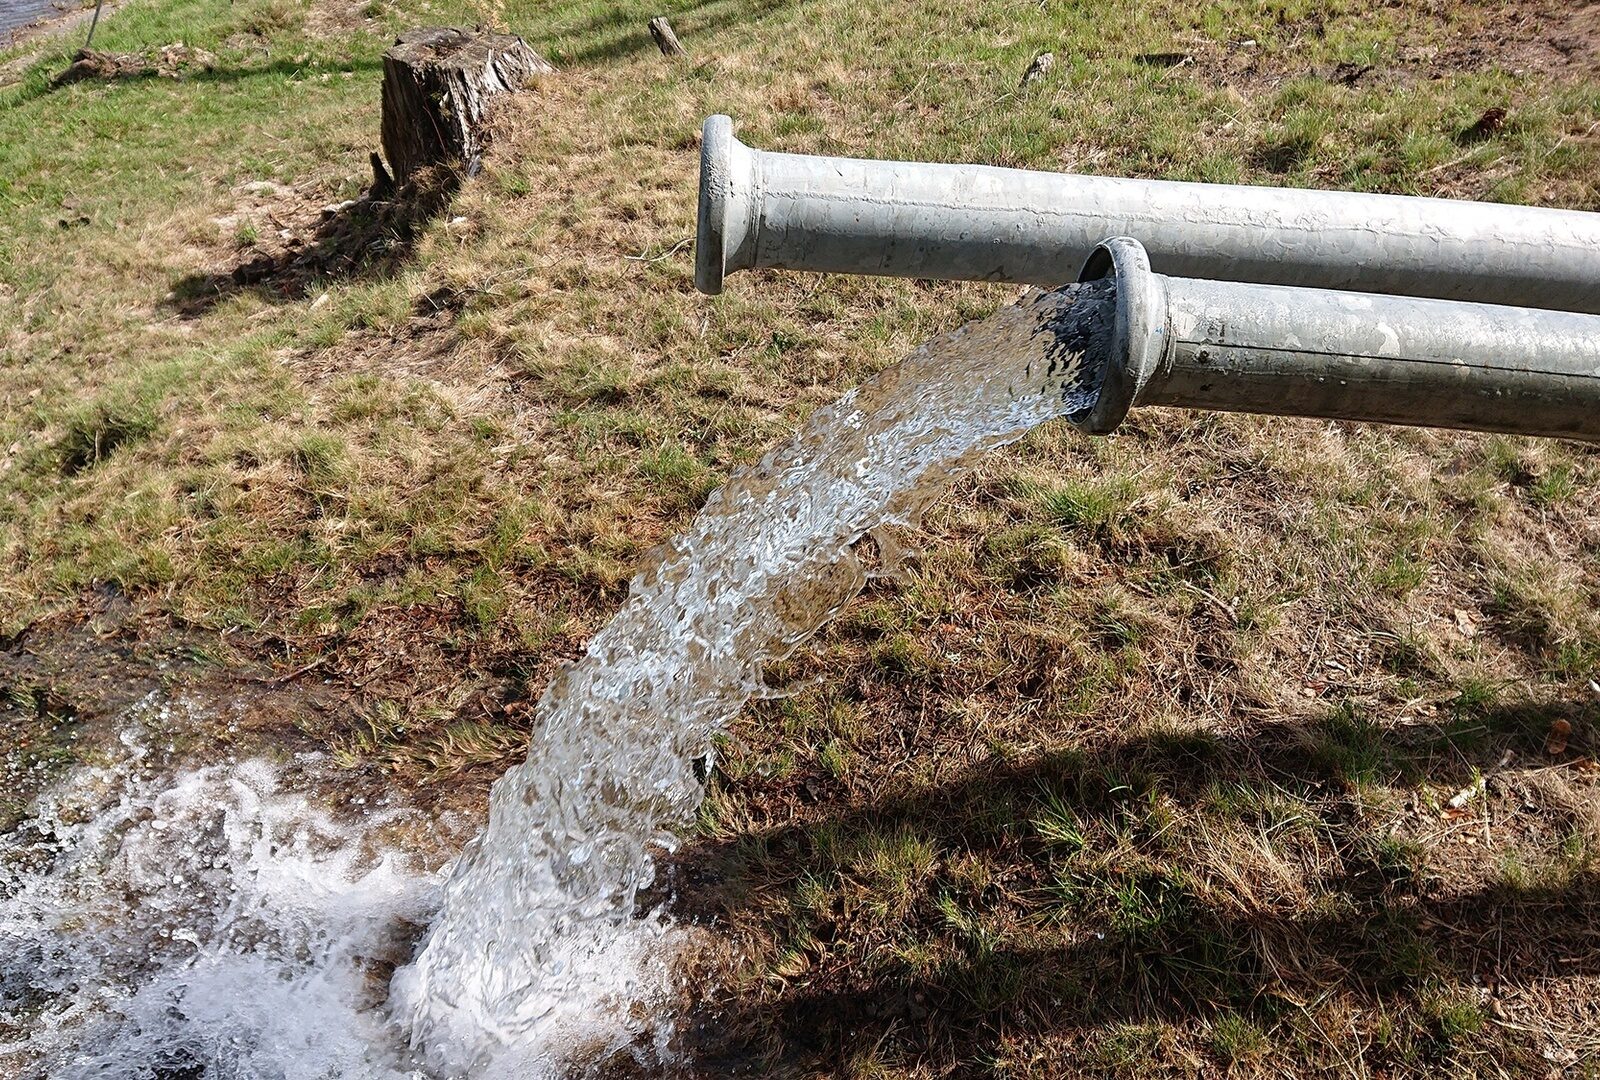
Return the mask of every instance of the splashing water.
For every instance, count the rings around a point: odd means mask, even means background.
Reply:
[[[1079,417],[1093,407],[1109,346],[1115,284],[1100,281],[1033,297],[933,342],[811,417],[800,433],[713,494],[687,531],[655,551],[614,619],[593,637],[585,656],[556,675],[544,694],[529,758],[494,785],[488,825],[459,860],[444,890],[444,904],[414,964],[396,974],[390,1003],[437,1068],[480,1076],[529,1075],[532,1063],[558,1064],[581,1041],[589,1054],[624,1048],[649,1032],[640,1017],[668,982],[669,926],[659,912],[636,915],[637,897],[654,882],[653,848],[667,852],[703,796],[693,763],[707,754],[710,736],[761,690],[763,665],[788,655],[862,588],[867,572],[851,546],[880,525],[911,525],[951,479],[970,469],[983,454],[1055,416]],[[654,1038],[663,1046],[671,1031],[657,1026]]]
[[[149,732],[165,728],[174,711],[199,707],[151,695],[126,717],[120,743],[102,764],[80,767],[33,804],[21,826],[0,838],[0,1075],[57,1080],[406,1080],[423,1076],[381,1011],[382,973],[402,958],[437,903],[437,877],[417,870],[383,842],[386,830],[417,824],[418,813],[397,807],[369,807],[357,822],[338,819],[291,787],[329,783],[313,754],[284,765],[255,760],[218,764],[171,774],[154,760]]]

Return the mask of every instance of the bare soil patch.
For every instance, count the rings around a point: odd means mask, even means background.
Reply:
[[[1315,64],[1298,60],[1302,40],[1323,38],[1327,31],[1326,17],[1319,12],[1284,27],[1291,35],[1287,43],[1272,49],[1249,37],[1219,42],[1198,35],[1176,42],[1173,49],[1134,57],[1143,65],[1168,71],[1174,77],[1188,76],[1248,93],[1266,92],[1296,78],[1314,77],[1351,88],[1376,82],[1409,82],[1498,67],[1515,72],[1536,72],[1555,81],[1591,77],[1600,61],[1600,4],[1582,3],[1576,6],[1555,0],[1517,0],[1494,5],[1420,3],[1417,24],[1397,40],[1394,53],[1372,63]]]
[[[1494,64],[1516,71],[1534,71],[1552,77],[1591,77],[1600,65],[1600,4],[1590,2],[1568,3],[1557,0],[1522,0],[1484,8],[1476,25],[1456,35],[1455,39],[1442,47],[1429,72],[1435,76]]]
[[[116,721],[125,711],[149,695],[181,686],[202,708],[169,731],[169,750],[197,763],[235,752],[276,754],[320,748],[315,732],[328,728],[348,697],[321,683],[276,677],[268,665],[238,664],[239,655],[214,635],[165,626],[158,633],[138,606],[112,590],[85,598],[82,611],[38,622],[0,646],[0,685],[5,695],[0,711],[0,745],[7,747],[4,810],[16,813],[69,765],[117,736]]]
[[[117,739],[122,714],[153,693],[185,703],[160,733],[161,753],[187,768],[226,758],[338,752],[369,736],[379,703],[390,705],[411,730],[414,753],[371,759],[343,770],[338,800],[355,805],[396,793],[411,804],[477,821],[490,783],[524,742],[532,692],[565,653],[554,652],[533,671],[523,672],[510,652],[454,648],[459,611],[378,609],[335,652],[275,662],[273,643],[177,627],[111,591],[84,600],[83,611],[37,623],[0,647],[0,743],[8,752],[0,765],[5,795],[0,801],[0,825],[5,826],[66,768]],[[492,724],[496,739],[473,738],[478,724]]]

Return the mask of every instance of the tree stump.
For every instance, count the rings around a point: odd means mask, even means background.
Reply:
[[[1047,75],[1054,65],[1055,59],[1053,53],[1045,52],[1037,55],[1023,75],[1018,85],[1019,90],[1027,87]]]
[[[670,57],[684,56],[687,52],[676,35],[665,16],[660,16],[651,19],[648,24],[649,32],[663,55]]]
[[[435,26],[405,32],[385,54],[382,91],[381,142],[396,182],[403,185],[415,172],[430,165],[463,163],[469,176],[476,173],[489,139],[484,118],[492,99],[519,89],[532,77],[553,72],[554,68],[516,35]]]

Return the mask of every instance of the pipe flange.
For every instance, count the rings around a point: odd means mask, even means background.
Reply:
[[[703,124],[695,254],[695,285],[703,294],[716,295],[722,291],[725,274],[750,264],[734,262],[746,240],[752,234],[750,218],[755,166],[751,151],[733,135],[732,121],[727,115],[709,116]]]
[[[1077,279],[1082,283],[1114,276],[1117,288],[1111,355],[1107,358],[1100,394],[1088,415],[1073,424],[1089,434],[1108,434],[1119,427],[1162,361],[1168,343],[1165,288],[1160,277],[1152,272],[1144,245],[1130,237],[1111,237],[1098,245],[1084,263]]]

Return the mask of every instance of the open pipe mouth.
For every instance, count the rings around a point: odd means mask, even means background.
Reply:
[[[1130,237],[1112,237],[1095,246],[1078,275],[1080,283],[1111,278],[1116,282],[1115,313],[1109,353],[1098,366],[1100,385],[1094,405],[1085,412],[1068,415],[1068,421],[1089,434],[1108,434],[1119,427],[1149,380],[1159,368],[1168,344],[1167,301],[1163,280],[1152,272],[1147,252],[1140,242]]]
[[[1080,270],[1079,282],[1114,279],[1116,287],[1109,344],[1091,363],[1068,421],[1091,435],[1114,432],[1134,406],[1154,405],[1495,431],[1600,441],[1600,315],[1408,297],[1170,277],[1154,274],[1143,244],[1129,237],[1114,237],[1098,244]]]
[[[724,115],[713,115],[704,122],[702,133],[695,266],[695,283],[698,290],[707,295],[721,294],[731,252],[738,252],[748,232],[754,164],[749,149],[734,136],[731,119]]]

